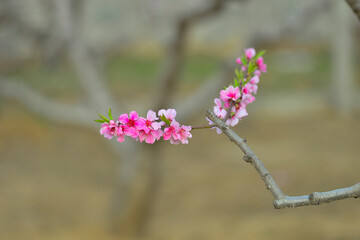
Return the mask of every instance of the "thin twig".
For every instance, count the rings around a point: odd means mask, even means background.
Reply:
[[[353,186],[347,188],[337,189],[331,191],[325,192],[315,192],[308,195],[298,196],[288,196],[283,193],[280,188],[275,181],[259,158],[255,154],[246,143],[245,139],[243,139],[239,136],[233,131],[210,110],[206,111],[206,116],[218,127],[222,130],[224,134],[228,136],[230,140],[236,144],[245,154],[243,158],[246,162],[251,163],[257,171],[265,183],[266,187],[272,194],[275,199],[274,203],[274,207],[277,209],[292,207],[304,206],[313,205],[317,205],[347,198],[356,198],[360,197],[360,183],[356,184]]]

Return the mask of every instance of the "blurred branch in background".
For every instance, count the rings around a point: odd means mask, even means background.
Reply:
[[[307,4],[304,7],[298,8],[288,14],[285,21],[283,21],[283,25],[280,25],[277,31],[270,31],[264,30],[254,33],[251,37],[249,43],[256,48],[260,46],[268,46],[276,43],[290,36],[295,36],[300,33],[304,31],[308,26],[318,18],[320,14],[325,12],[331,8],[335,1],[331,0],[317,0],[319,1],[314,1]]]
[[[335,2],[334,6],[331,12],[332,17],[331,21],[333,30],[334,31],[331,44],[332,44],[332,63],[333,67],[332,78],[332,89],[330,101],[340,116],[347,118],[351,117],[354,109],[354,95],[356,87],[354,79],[354,54],[355,44],[353,39],[354,30],[354,26],[351,21],[353,16],[344,2]]]
[[[175,91],[179,76],[179,73],[182,65],[184,52],[186,41],[187,36],[190,28],[199,21],[206,18],[210,17],[218,13],[222,10],[226,0],[212,0],[212,2],[209,1],[210,4],[203,6],[199,9],[182,17],[177,21],[175,31],[175,35],[170,45],[168,57],[167,57],[165,69],[162,77],[160,77],[159,84],[156,84],[156,86],[161,86],[160,91],[156,88],[154,96],[157,100],[154,105],[155,109],[159,109],[164,108],[171,105],[171,96],[173,96]]]
[[[95,127],[89,120],[89,119],[93,118],[93,114],[91,110],[86,106],[79,104],[65,104],[53,101],[30,88],[13,80],[8,80],[3,77],[0,77],[0,95],[5,98],[11,99],[15,99],[28,108],[38,114],[44,117],[58,122],[62,122],[79,125],[90,127]]]
[[[351,8],[354,12],[355,14],[358,18],[360,21],[360,1],[358,0],[346,0],[346,1]]]

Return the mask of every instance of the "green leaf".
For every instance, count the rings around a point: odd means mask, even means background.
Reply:
[[[109,112],[108,113],[110,121],[111,120],[113,120],[113,118],[111,112],[111,108],[109,108]]]
[[[244,79],[244,75],[243,71],[241,71],[238,77],[238,80],[241,81],[242,81],[243,77]]]
[[[102,119],[97,119],[93,121],[96,121],[94,122],[104,123],[106,121]]]
[[[239,86],[239,80],[235,78],[234,79],[234,86],[237,87]]]
[[[248,73],[249,75],[252,74],[256,67],[255,63],[252,61],[249,63],[248,69]]]
[[[241,58],[242,63],[244,66],[248,64],[247,59],[245,55],[244,54]]]
[[[164,115],[160,115],[162,116],[159,116],[161,120],[167,124],[169,127],[171,125],[171,121],[170,123],[169,119],[167,119]]]
[[[256,54],[254,58],[257,59],[266,53],[266,51],[264,50]]]
[[[104,122],[109,122],[110,120],[99,113],[98,112],[98,116],[102,119],[106,121]]]
[[[235,69],[235,73],[238,79],[239,79],[240,73],[238,69]]]

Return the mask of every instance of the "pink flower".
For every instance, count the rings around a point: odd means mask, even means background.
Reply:
[[[144,141],[144,139],[146,143],[153,144],[155,141],[160,139],[163,133],[161,129],[162,124],[160,122],[156,122],[159,118],[157,117],[155,112],[151,110],[149,110],[147,114],[147,118],[145,120],[144,118],[145,126],[143,129],[144,130],[139,131],[139,138],[140,142]]]
[[[227,89],[223,90],[220,91],[220,99],[225,102],[227,102],[231,100],[236,101],[240,96],[240,91],[238,87],[234,87],[230,85]]]
[[[174,120],[171,123],[170,127],[164,129],[163,138],[165,140],[170,140],[170,143],[173,144],[179,144],[180,142],[184,144],[187,144],[188,142],[188,138],[191,138],[192,136],[191,132],[190,134],[191,128],[191,126],[184,126],[184,125],[180,127],[179,123]]]
[[[172,124],[167,128],[164,129],[163,138],[165,140],[170,140],[170,141],[172,144],[174,140],[179,140],[180,138],[179,132],[181,128],[180,129],[179,123],[174,120],[170,123]]]
[[[118,129],[118,125],[114,120],[110,120],[109,123],[103,123],[100,130],[100,134],[104,136],[105,138],[112,139],[112,138],[116,133],[117,127]]]
[[[250,79],[250,83],[253,85],[260,83],[259,82],[259,77],[255,75],[255,76]]]
[[[248,104],[253,102],[254,100],[255,102],[255,97],[253,95],[249,94],[245,94],[242,98],[242,99],[241,103],[245,105],[246,106]]]
[[[145,128],[143,130],[147,133],[152,130],[156,130],[160,129],[163,123],[164,122],[155,122],[160,118],[157,117],[155,112],[151,110],[149,110],[147,114],[147,118],[145,119],[144,120],[145,124]]]
[[[183,125],[180,130],[179,133],[180,136],[179,141],[181,141],[182,144],[188,144],[188,138],[191,138],[192,136],[192,134],[190,132],[192,128],[190,127],[192,126],[187,126]],[[177,143],[172,143],[175,144]]]
[[[242,88],[242,92],[245,94],[250,94],[251,92],[250,87],[252,86],[249,84],[244,84],[246,85]]]
[[[159,130],[150,130],[150,131],[146,133],[145,131],[140,131],[139,134],[139,138],[140,142],[144,141],[149,144],[153,144],[155,141],[160,139],[163,133],[161,129]]]
[[[226,122],[226,124],[233,127],[234,126],[238,124],[239,120],[234,114],[231,118],[230,116],[229,118]]]
[[[116,131],[117,141],[119,142],[123,142],[124,140],[124,133],[123,129],[124,125],[119,125],[119,126]]]
[[[139,130],[142,130],[146,128],[145,124],[145,120],[143,118],[139,118],[138,114],[134,111],[132,111],[129,116],[129,118],[127,113],[125,113],[119,116],[119,122],[123,124],[124,124],[123,129],[124,134],[128,136],[130,136],[134,138],[138,137],[139,133]]]
[[[241,119],[248,115],[248,114],[245,108],[240,105],[236,107],[233,107],[231,111],[231,116],[226,122],[226,124],[232,126],[232,127],[238,124]]]
[[[238,64],[242,64],[241,58],[239,56],[236,60],[236,61]]]
[[[258,86],[256,85],[251,85],[251,92],[255,94],[257,94],[257,92]]]
[[[247,111],[245,107],[240,107],[242,108],[237,109],[235,115],[239,120],[240,120],[248,115]]]
[[[247,83],[243,88],[243,90],[242,88],[244,94],[249,94],[253,93],[256,94],[257,92],[258,86],[256,85],[250,84],[252,83]]]
[[[177,114],[175,109],[166,109],[168,110],[161,109],[160,111],[159,109],[158,115],[160,116],[164,116],[171,122],[175,119],[176,115]]]
[[[254,72],[254,76],[255,75],[259,77],[261,76],[261,71],[259,70],[255,70]]]
[[[264,63],[263,57],[259,57],[256,61],[256,63],[258,67],[261,72],[267,72],[267,65],[265,64]]]
[[[245,52],[244,50],[247,59],[248,61],[255,56],[256,52],[254,48],[247,48],[249,49],[245,49]]]
[[[223,109],[221,101],[219,98],[215,98],[214,101],[215,104],[214,109],[214,113],[221,119],[225,118],[225,117],[227,113],[225,109]]]

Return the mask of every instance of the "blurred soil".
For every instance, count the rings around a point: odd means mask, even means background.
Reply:
[[[118,160],[112,153],[108,140],[104,139],[95,131],[50,122],[39,118],[13,102],[2,103],[0,107],[0,240],[85,239],[120,239],[109,231],[109,205],[115,183]],[[274,210],[272,203],[273,199],[254,169],[243,161],[241,151],[223,135],[218,136],[214,131],[195,131],[189,145],[174,146],[167,143],[163,149],[165,173],[147,235],[140,239],[168,240],[270,239],[327,239],[331,240],[350,239],[360,239],[360,200],[349,199],[319,206],[290,209]],[[249,144],[263,161],[287,195],[297,195],[349,186],[359,182],[360,157],[360,116],[356,115],[352,119],[342,120],[334,114],[324,110],[315,114],[305,114],[287,118],[252,113],[234,130],[247,139]]]

